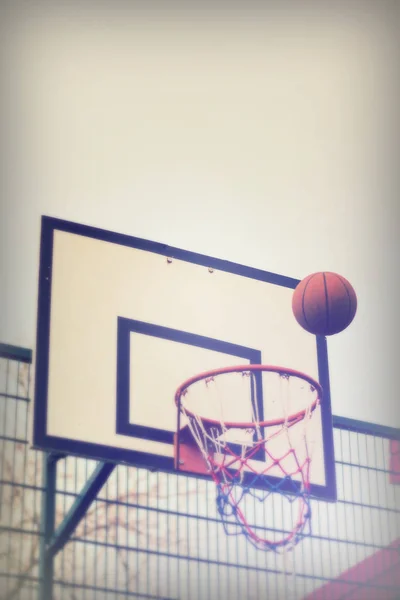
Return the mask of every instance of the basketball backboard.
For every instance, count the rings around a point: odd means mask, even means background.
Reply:
[[[270,364],[300,371],[319,381],[323,389],[323,399],[314,416],[311,492],[315,497],[336,499],[331,410],[326,339],[306,333],[292,316],[291,297],[298,280],[149,241],[44,216],[42,222],[37,333],[33,441],[35,447],[53,451],[144,466],[165,471],[174,471],[174,435],[177,430],[177,411],[174,399],[176,389],[185,380],[200,372],[241,364]],[[230,419],[246,420],[248,407],[233,387],[231,391]],[[258,411],[265,420],[275,410],[266,393],[258,396]]]

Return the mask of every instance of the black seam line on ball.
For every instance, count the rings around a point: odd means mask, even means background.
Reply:
[[[311,281],[317,274],[313,274],[307,282],[304,289],[302,296],[302,311],[305,322],[308,327],[310,327],[310,325],[307,319],[305,311],[305,299],[306,291],[308,286]]]
[[[323,274],[324,288],[325,293],[326,307],[326,333],[330,332],[329,331],[330,319],[329,300],[328,293],[326,276],[324,272]]]
[[[343,286],[346,292],[348,299],[348,313],[347,322],[349,323],[350,321],[352,304],[351,301],[351,297],[349,291],[345,282],[342,278],[341,276],[337,275],[335,276],[339,279]]]

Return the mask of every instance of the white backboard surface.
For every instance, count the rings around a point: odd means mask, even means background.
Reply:
[[[292,315],[291,300],[296,280],[155,243],[77,224],[45,217],[42,221],[41,256],[39,294],[34,431],[34,446],[53,450],[142,465],[168,471],[173,470],[173,435],[177,427],[177,411],[174,400],[175,389],[187,378],[210,369],[249,363],[276,365],[303,372],[320,381],[324,389],[323,401],[313,418],[314,449],[312,474],[313,494],[335,498],[331,413],[325,339],[312,336],[299,326]],[[248,398],[238,389],[227,409],[232,420],[248,408]],[[259,409],[265,420],[271,417],[274,409],[266,385]]]

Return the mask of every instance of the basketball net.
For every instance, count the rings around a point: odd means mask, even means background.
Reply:
[[[314,441],[310,435],[310,425],[322,396],[322,389],[318,383],[304,374],[286,369],[261,365],[247,365],[210,371],[194,377],[183,384],[176,393],[176,403],[187,424],[209,472],[217,487],[217,507],[227,535],[242,533],[258,549],[287,553],[307,534],[311,515],[310,504],[310,468]],[[234,421],[228,418],[232,410],[233,397],[221,391],[219,383],[223,378],[239,376],[247,392],[249,421]],[[262,509],[271,512],[271,527],[267,528],[264,520],[262,526],[254,524],[255,499],[266,506]],[[260,414],[261,406],[256,396],[262,384],[264,398],[269,397],[275,417],[268,420]],[[276,499],[281,502],[281,521],[279,529],[274,519],[274,501],[276,509]],[[293,413],[292,393],[302,396],[303,407]],[[205,397],[211,393],[212,397],[208,405],[213,405],[213,418],[204,415]],[[203,404],[195,399],[191,401],[192,391],[201,384],[200,399],[204,400]],[[266,374],[269,379],[274,378],[274,385],[266,386]],[[238,396],[235,392],[234,400],[238,403]],[[267,529],[272,532],[266,536]]]

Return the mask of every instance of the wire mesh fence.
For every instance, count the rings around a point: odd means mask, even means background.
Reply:
[[[312,501],[312,532],[292,552],[281,555],[256,550],[240,535],[226,535],[216,510],[214,485],[210,481],[118,465],[114,470],[66,545],[55,557],[53,595],[56,600],[185,599],[253,599],[310,598],[331,600],[335,598],[399,598],[400,486],[395,484],[391,467],[390,440],[383,436],[379,426],[369,432],[343,429],[338,421],[334,431],[338,502]],[[0,599],[35,600],[39,599],[42,484],[44,456],[29,445],[31,377],[30,353],[6,353],[3,348],[0,367]],[[61,523],[97,465],[95,461],[70,456],[60,459],[57,466],[56,527]],[[255,527],[271,532],[286,527],[281,498],[278,494],[267,510],[255,500],[247,508]]]

